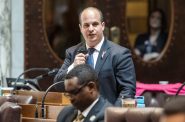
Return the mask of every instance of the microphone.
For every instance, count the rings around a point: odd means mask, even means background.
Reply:
[[[29,89],[30,88],[36,91],[39,91],[40,89],[38,83],[36,79],[19,79],[19,82],[16,83],[16,87],[18,88]],[[14,78],[6,78],[8,87],[10,87],[14,86],[15,82],[16,79]]]
[[[178,87],[180,88],[178,89],[175,96],[179,96],[178,95],[182,89],[185,85],[185,81],[181,86],[182,87]]]
[[[30,88],[36,91],[39,91],[40,89],[38,82],[38,80],[36,79],[25,79],[25,85],[26,83],[29,87],[30,85]]]
[[[85,55],[87,54],[88,57],[88,51],[85,47],[85,46],[81,47],[80,47],[77,52],[77,54],[82,53]]]
[[[49,71],[49,68],[31,68],[27,70],[26,70],[18,76],[14,84],[14,90],[13,88],[14,94],[16,89],[17,91],[17,83],[20,79],[21,76],[26,73],[32,71]]]
[[[46,91],[43,97],[42,97],[41,110],[41,116],[44,120],[46,117],[46,115],[44,105],[45,99],[47,95],[51,88],[52,88],[56,85],[60,84],[64,84],[64,81],[61,81],[57,82],[51,85]]]
[[[59,69],[57,68],[54,69],[42,75],[40,75],[34,78],[34,79],[39,80],[44,78],[48,76],[53,76],[57,74]]]
[[[87,54],[88,52],[86,48],[84,47],[82,47],[78,49],[77,53],[79,54],[80,53]]]

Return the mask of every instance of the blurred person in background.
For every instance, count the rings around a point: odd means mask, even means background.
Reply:
[[[148,32],[147,32],[143,34],[138,35],[138,36],[136,39],[135,47],[134,45],[136,55],[140,56],[144,61],[150,61],[155,59],[159,56],[163,49],[166,43],[167,38],[166,27],[167,23],[166,22],[166,18],[164,12],[160,9],[154,9],[150,14],[148,18]]]

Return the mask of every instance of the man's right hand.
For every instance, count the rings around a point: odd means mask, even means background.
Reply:
[[[80,53],[76,55],[74,60],[73,65],[76,66],[81,64],[85,64],[86,62],[87,54]]]

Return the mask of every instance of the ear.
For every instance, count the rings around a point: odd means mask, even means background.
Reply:
[[[88,83],[88,86],[90,90],[96,89],[96,85],[95,82],[92,81]]]
[[[103,22],[101,23],[102,27],[103,32],[105,28],[105,22]]]
[[[80,23],[79,26],[81,33],[82,31],[82,27]]]

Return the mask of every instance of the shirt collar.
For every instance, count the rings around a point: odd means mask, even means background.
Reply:
[[[78,111],[78,116],[80,113],[85,117],[87,117],[88,114],[95,104],[98,102],[99,98],[99,96],[91,105],[82,112]]]
[[[96,51],[100,52],[100,50],[102,46],[104,41],[104,36],[101,41],[94,47],[96,50]],[[90,48],[86,43],[87,50],[89,48]]]

